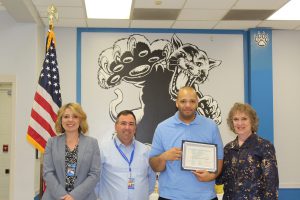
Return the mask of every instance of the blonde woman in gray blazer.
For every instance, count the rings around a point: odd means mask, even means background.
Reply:
[[[87,132],[88,128],[86,119],[86,115],[79,104],[75,103],[70,103],[61,107],[58,112],[58,117],[55,126],[57,133],[63,133],[55,137],[50,138],[47,143],[44,157],[43,176],[46,183],[46,190],[41,200],[97,200],[94,190],[100,176],[100,153],[98,143],[96,139],[83,135]]]

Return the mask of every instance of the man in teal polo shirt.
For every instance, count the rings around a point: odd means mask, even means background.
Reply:
[[[175,115],[167,119],[159,124],[156,129],[152,143],[152,147],[150,153],[150,164],[153,170],[160,173],[159,180],[159,200],[213,200],[217,199],[214,188],[215,182],[215,178],[220,174],[223,163],[223,145],[219,130],[214,121],[196,113],[198,102],[197,92],[192,87],[184,87],[179,90],[176,102],[176,106],[178,110]],[[183,140],[205,143],[216,144],[217,146],[217,158],[218,168],[216,173],[212,173],[205,170],[188,171],[181,168],[181,154],[182,156],[181,146]]]

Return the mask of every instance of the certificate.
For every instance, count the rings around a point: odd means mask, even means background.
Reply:
[[[216,172],[217,170],[217,146],[216,144],[212,144],[196,142],[184,140],[182,142],[182,169],[187,170],[206,170],[210,172]]]

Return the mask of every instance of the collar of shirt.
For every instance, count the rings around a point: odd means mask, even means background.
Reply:
[[[113,139],[115,139],[117,144],[119,148],[124,149],[132,149],[135,143],[135,136],[133,139],[132,143],[131,143],[129,147],[128,145],[128,147],[123,144],[116,135],[115,135]]]
[[[257,138],[258,137],[256,133],[252,133],[245,141],[244,144],[240,147],[239,148],[238,141],[238,137],[236,137],[236,138],[232,144],[231,148],[234,149],[239,150],[237,149],[243,148],[247,148],[253,144],[253,142],[255,142]]]
[[[180,120],[179,116],[179,112],[178,110],[175,114],[175,120],[176,122],[174,123],[178,124],[191,125],[195,125],[200,124],[201,118],[201,116],[199,114],[195,113],[195,117],[193,121],[189,124],[187,124]]]

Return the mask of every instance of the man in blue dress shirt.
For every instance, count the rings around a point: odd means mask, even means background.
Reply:
[[[124,110],[118,114],[115,126],[116,135],[111,140],[103,142],[100,146],[101,164],[101,172],[100,181],[96,188],[96,192],[101,200],[148,200],[151,193],[153,192],[155,183],[155,174],[149,165],[149,148],[145,145],[135,139],[136,129],[136,118],[132,111]]]
[[[184,87],[179,90],[176,102],[176,106],[178,110],[175,115],[167,119],[159,124],[156,129],[153,140],[150,155],[150,164],[153,170],[160,173],[159,180],[159,200],[217,200],[216,194],[214,188],[215,182],[215,178],[220,174],[223,161],[223,143],[217,126],[213,120],[207,118],[197,114],[196,110],[198,105],[198,99],[196,91],[190,87]],[[205,143],[216,144],[217,146],[217,163],[218,168],[216,173],[212,173],[205,170],[201,170],[189,171],[181,169],[181,159],[182,153],[181,146],[183,140]]]

